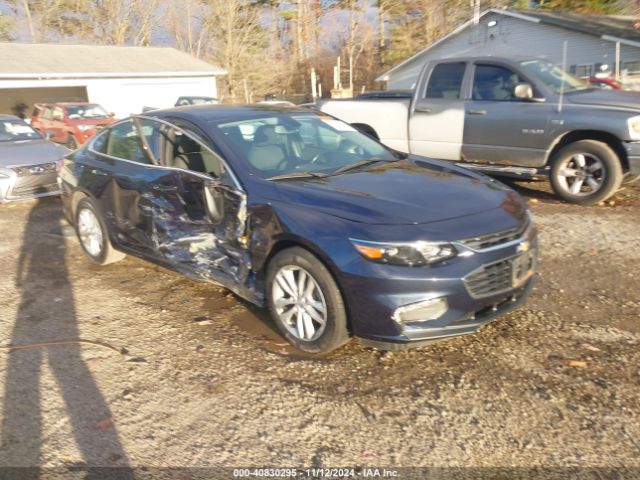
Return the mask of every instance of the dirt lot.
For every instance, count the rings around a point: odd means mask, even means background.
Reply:
[[[101,269],[89,263],[62,220],[58,199],[0,206],[2,276],[0,282],[0,398],[2,428],[0,466],[81,466],[85,465],[334,467],[343,466],[640,466],[640,241],[640,187],[621,191],[613,206],[577,207],[556,202],[540,183],[518,187],[531,203],[542,233],[541,281],[525,307],[483,328],[479,333],[407,352],[388,353],[362,348],[356,341],[325,358],[306,358],[287,347],[265,315],[215,286],[194,282],[134,258]],[[29,349],[7,350],[6,345],[30,345]],[[87,343],[56,343],[79,338]]]

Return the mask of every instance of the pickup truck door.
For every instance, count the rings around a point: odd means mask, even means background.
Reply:
[[[409,145],[411,153],[447,160],[460,160],[462,147],[464,123],[464,103],[462,95],[466,66],[466,62],[444,62],[436,65],[431,69],[426,82],[420,82],[416,89],[413,111],[409,119]]]
[[[473,74],[471,100],[467,101],[465,107],[464,133],[462,153],[464,162],[489,163],[529,167],[539,167],[544,165],[548,140],[548,125],[555,106],[543,101],[534,101],[515,98],[513,95],[515,84],[522,82],[532,83],[509,66],[482,62],[472,66]],[[534,90],[534,97],[540,96]]]

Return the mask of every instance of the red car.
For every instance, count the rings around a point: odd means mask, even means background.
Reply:
[[[54,142],[65,144],[68,148],[73,150],[93,136],[100,129],[115,122],[114,115],[106,111],[102,106],[93,103],[79,102],[61,102],[59,103],[47,103],[35,104],[31,119],[32,127]]]
[[[620,82],[614,79],[610,78],[601,78],[593,77],[589,79],[589,82],[592,86],[603,89],[607,89],[622,90],[623,86]]]

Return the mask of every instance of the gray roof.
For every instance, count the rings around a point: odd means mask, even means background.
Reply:
[[[614,37],[618,39],[636,41],[640,41],[640,30],[634,26],[639,20],[632,16],[615,16],[609,15],[603,16],[589,15],[566,12],[540,11],[519,11],[524,15],[538,19],[542,23],[594,35]]]
[[[636,28],[638,19],[628,16],[612,16],[608,15],[602,16],[578,14],[566,12],[559,12],[532,10],[501,9],[491,8],[481,13],[480,18],[490,14],[498,14],[516,18],[526,21],[554,26],[597,36],[609,41],[619,41],[633,46],[640,47],[640,29]],[[389,74],[397,70],[439,44],[460,33],[468,27],[475,25],[472,18],[442,37],[404,61],[377,77],[375,81],[384,81]]]
[[[89,78],[158,76],[156,77],[221,75],[226,73],[220,66],[208,63],[173,48],[163,47],[100,46],[90,45],[30,44],[12,43],[0,43],[0,79],[33,78]]]

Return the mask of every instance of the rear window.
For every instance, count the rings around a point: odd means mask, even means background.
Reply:
[[[466,64],[462,62],[454,63],[443,63],[436,66],[431,73],[425,96],[425,98],[454,99],[459,99]]]

